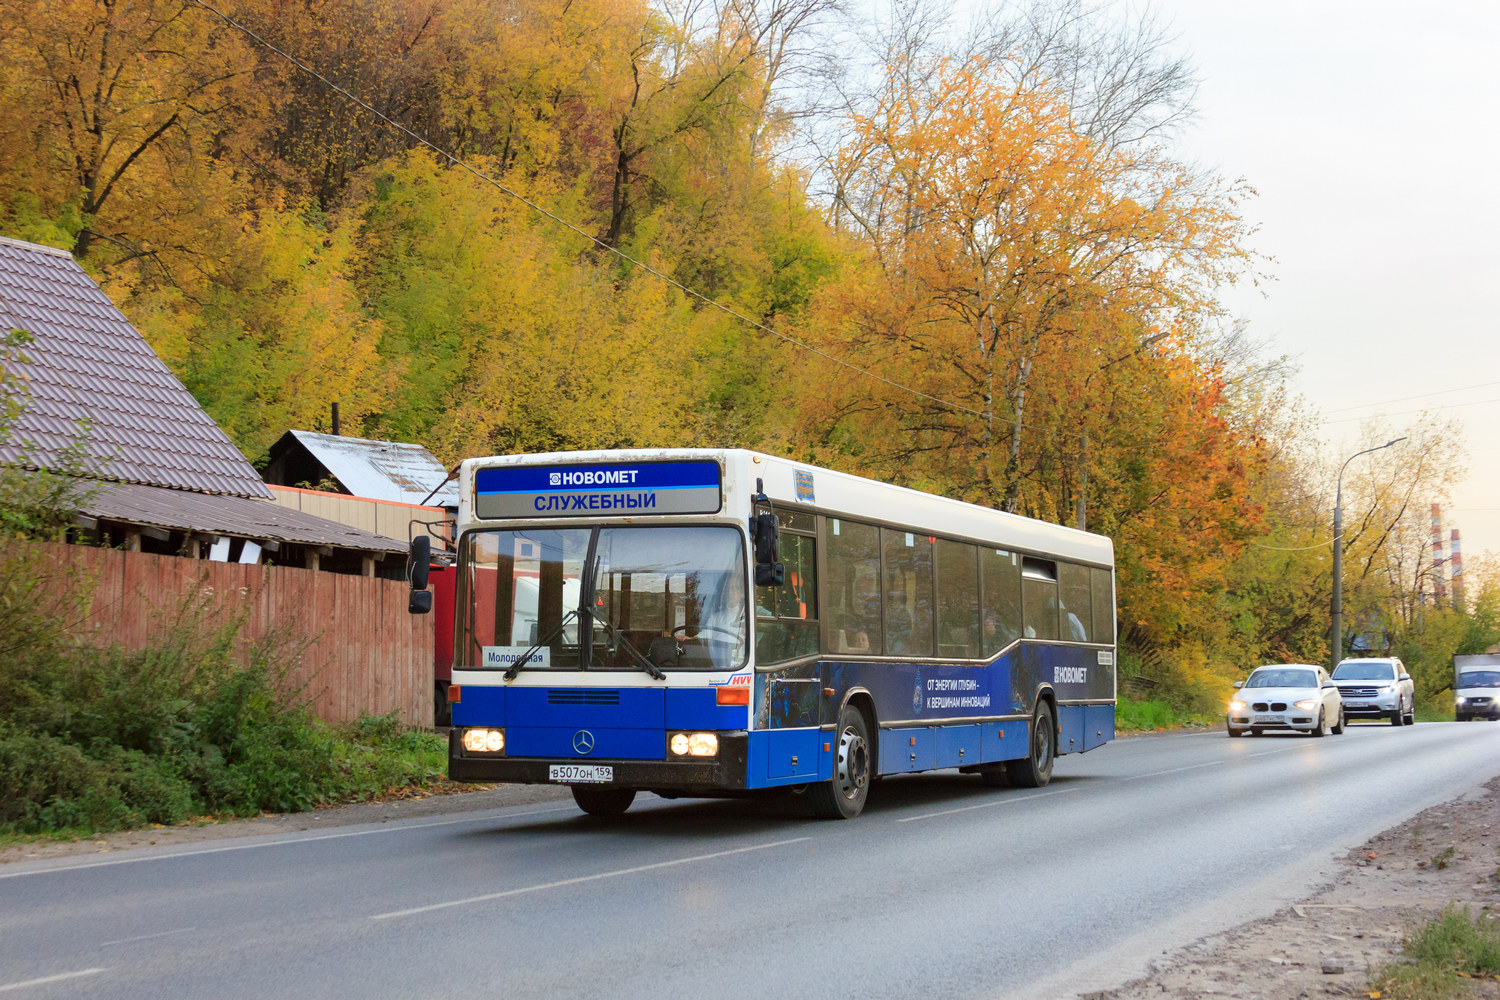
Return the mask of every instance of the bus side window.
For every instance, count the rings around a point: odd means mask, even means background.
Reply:
[[[1058,562],[1058,581],[1061,616],[1061,639],[1084,642],[1089,641],[1089,624],[1091,617],[1089,568],[1070,563]]]
[[[981,566],[983,615],[981,639],[983,655],[992,656],[1021,636],[1022,630],[1020,560],[1017,554],[1005,550],[985,548],[980,553]]]
[[[1059,637],[1059,606],[1055,562],[1025,556],[1022,561],[1022,586],[1024,635],[1028,638],[1055,640]]]
[[[823,612],[828,628],[830,653],[878,653],[882,647],[882,609],[880,575],[880,547],[879,530],[876,526],[830,517],[826,523],[825,537],[828,563],[825,572],[828,606]]]
[[[976,548],[972,545],[940,539],[936,544],[936,554],[938,625],[937,650],[939,657],[973,658],[979,656],[979,580]]]
[[[884,563],[885,649],[888,654],[903,654],[915,656],[932,656],[934,652],[933,631],[933,539],[928,536],[898,529],[885,528],[882,532]]]
[[[1115,619],[1112,580],[1110,570],[1093,567],[1090,571],[1092,597],[1093,641],[1103,643],[1113,643],[1115,639]]]
[[[762,663],[776,662],[816,654],[819,650],[818,610],[816,604],[815,541],[813,537],[783,531],[780,536],[781,560],[785,568],[785,580],[780,586],[757,588],[757,660]]]

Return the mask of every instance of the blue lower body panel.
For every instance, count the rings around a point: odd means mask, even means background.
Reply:
[[[757,788],[799,784],[830,779],[833,774],[833,732],[829,730],[803,728],[750,732],[746,788]]]

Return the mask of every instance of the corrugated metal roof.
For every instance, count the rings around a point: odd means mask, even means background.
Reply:
[[[333,475],[351,495],[371,499],[440,506],[457,506],[458,490],[456,480],[437,489],[447,476],[447,470],[425,447],[415,444],[371,440],[296,430],[288,432]]]
[[[14,461],[23,450],[30,463],[50,468],[86,427],[87,449],[99,466],[93,474],[106,479],[261,498],[271,495],[249,463],[100,288],[66,252],[0,237],[0,330],[23,329],[36,339],[22,351],[30,362],[12,367],[28,386],[25,408],[7,442],[0,443],[0,462]]]
[[[404,542],[282,506],[273,501],[230,495],[215,495],[136,484],[110,484],[81,506],[84,513],[94,517],[181,531],[193,531],[297,544],[327,546],[371,552],[406,553],[409,546]]]

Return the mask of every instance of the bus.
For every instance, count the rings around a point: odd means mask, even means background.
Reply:
[[[993,785],[1043,787],[1059,754],[1087,751],[1113,739],[1116,691],[1113,547],[1104,537],[748,450],[675,449],[555,453],[470,459],[460,469],[448,775],[455,781],[566,784],[583,812],[621,815],[642,790],[667,798],[805,794],[818,817],[853,818],[864,809],[872,781],[880,777],[954,767]],[[424,554],[413,551],[412,611],[429,611]]]

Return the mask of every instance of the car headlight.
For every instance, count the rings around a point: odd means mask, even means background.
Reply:
[[[1229,702],[1229,710],[1233,712],[1243,711],[1247,707],[1247,703],[1245,701],[1238,699],[1234,699]]]
[[[505,746],[505,733],[503,729],[480,728],[467,728],[462,731],[460,737],[460,743],[466,751],[473,753],[482,753],[499,754],[504,752]]]
[[[1304,711],[1312,712],[1317,707],[1318,701],[1311,699],[1299,701],[1294,703],[1294,707]]]
[[[718,736],[713,733],[693,733],[679,732],[671,735],[669,739],[669,749],[674,756],[708,757],[716,756],[718,751]]]
[[[1461,704],[1467,704],[1469,699],[1464,696],[1460,696],[1456,698],[1456,703]]]

